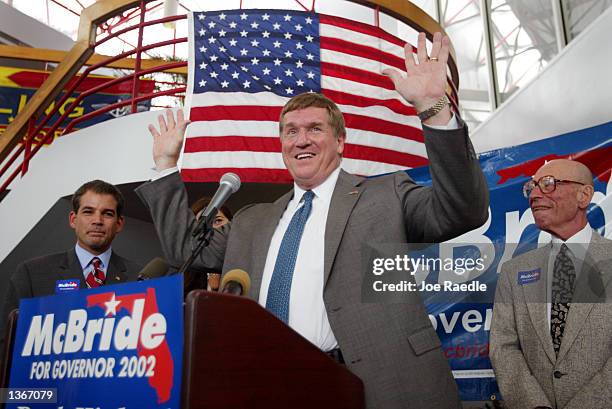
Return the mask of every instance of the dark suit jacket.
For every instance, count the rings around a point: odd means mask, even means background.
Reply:
[[[612,409],[612,303],[612,242],[594,232],[576,284],[558,357],[554,351],[548,321],[547,292],[546,288],[550,246],[545,246],[521,255],[503,264],[498,281],[490,336],[491,360],[502,395],[509,409],[527,409],[542,406],[564,409]],[[518,281],[519,272],[538,270],[542,273],[540,279],[536,282],[521,285]]]
[[[80,279],[80,289],[87,288],[81,267],[74,248],[67,251],[28,260],[20,264],[9,280],[7,295],[0,312],[0,352],[4,347],[4,335],[5,321],[12,310],[18,308],[20,299],[50,295],[55,294],[56,281],[66,279]],[[109,263],[106,280],[106,284],[114,284],[129,281],[135,281],[141,266],[122,257],[113,251]]]
[[[443,241],[483,224],[487,217],[488,191],[465,128],[452,131],[434,131],[426,128],[426,143],[434,187],[417,186],[404,171],[368,180],[341,171],[332,197],[326,224],[324,264],[325,286],[323,295],[329,321],[349,369],[364,380],[367,408],[451,409],[459,407],[457,388],[447,363],[440,349],[440,341],[428,318],[423,304],[418,297],[406,303],[362,303],[362,288],[363,269],[361,254],[368,244]],[[251,298],[258,300],[263,270],[272,235],[292,195],[292,191],[272,203],[254,205],[244,209],[236,215],[230,227],[225,226],[213,236],[212,241],[197,260],[198,266],[227,270],[241,268],[250,274],[252,282]],[[188,207],[186,191],[179,177],[176,173],[138,187],[137,192],[150,209],[166,256],[170,263],[178,265],[190,254],[194,218]]]

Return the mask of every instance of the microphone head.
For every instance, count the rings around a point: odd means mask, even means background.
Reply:
[[[240,188],[241,184],[241,182],[239,176],[234,173],[228,172],[223,175],[220,180],[220,184],[228,184],[231,189],[232,193],[235,193]]]
[[[139,280],[145,279],[158,278],[163,276],[167,274],[169,267],[168,263],[162,258],[156,257],[147,263],[147,265],[138,273]]]
[[[242,295],[247,297],[249,291],[251,282],[250,281],[250,276],[244,270],[240,269],[232,269],[226,273],[223,277],[221,284],[219,288],[222,289],[224,288],[226,284],[232,281],[236,282],[241,285],[243,290]]]

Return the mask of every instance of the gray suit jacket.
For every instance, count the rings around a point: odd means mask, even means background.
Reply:
[[[11,311],[19,307],[19,300],[23,298],[30,298],[55,294],[56,280],[79,279],[81,289],[87,288],[81,267],[74,248],[67,251],[28,260],[20,264],[9,280],[7,295],[0,312],[0,351],[3,351],[5,321]],[[112,252],[107,273],[106,284],[112,284],[121,283],[127,281],[135,281],[142,266],[119,256],[116,252]]]
[[[550,246],[541,247],[504,263],[498,282],[490,337],[491,359],[502,396],[510,409],[529,409],[538,406],[546,406],[558,409],[612,409],[612,307],[611,303],[612,241],[604,238],[594,232],[587,251],[588,256],[578,277],[558,357],[555,356],[548,323],[547,294],[546,286]],[[540,279],[534,282],[521,285],[518,281],[519,272],[538,270],[542,273]]]
[[[363,303],[361,289],[363,270],[361,254],[367,244],[444,241],[480,225],[487,219],[488,195],[486,184],[465,129],[451,131],[434,131],[426,128],[426,142],[434,188],[418,186],[404,172],[368,179],[341,172],[332,196],[325,232],[324,272],[325,286],[323,295],[329,321],[349,369],[364,381],[367,407],[384,409],[407,408],[447,409],[459,407],[457,388],[440,347],[440,341],[430,322],[421,299],[406,303]],[[252,284],[251,298],[258,300],[264,266],[272,235],[294,192],[290,192],[273,203],[259,204],[245,208],[236,215],[231,226],[216,232],[210,244],[201,254],[197,261],[199,267],[230,269],[240,268],[250,273]],[[187,196],[179,177],[176,173],[140,186],[136,191],[151,211],[166,257],[171,264],[180,265],[190,252],[194,218],[188,207]]]

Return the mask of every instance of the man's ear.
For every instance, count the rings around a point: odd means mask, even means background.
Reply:
[[[121,232],[125,224],[125,220],[123,216],[119,216],[117,220],[117,228],[116,232],[118,233]]]
[[[584,185],[580,187],[578,194],[578,204],[579,208],[584,209],[586,209],[589,205],[594,194],[594,187],[591,185]]]
[[[342,155],[344,150],[344,146],[346,141],[346,133],[341,133],[343,134],[338,135],[337,139],[338,141],[338,147],[337,152],[341,157]]]
[[[69,214],[69,224],[72,229],[75,229],[76,225],[75,221],[76,217],[76,213],[73,211],[72,210]]]

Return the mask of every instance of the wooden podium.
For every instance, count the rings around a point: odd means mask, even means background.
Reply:
[[[280,409],[298,409],[329,408],[362,409],[364,405],[363,381],[336,362],[252,300],[246,298],[197,290],[188,294],[185,309],[185,339],[182,406],[186,409],[204,408],[227,409],[245,408]]]

